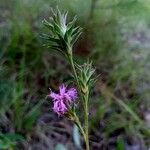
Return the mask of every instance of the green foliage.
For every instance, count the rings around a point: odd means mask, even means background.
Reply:
[[[0,133],[0,149],[5,149],[3,150],[8,149],[14,149],[16,145],[16,142],[19,141],[23,141],[24,139],[21,135],[14,133],[8,133],[4,134]]]
[[[0,83],[0,94],[1,98],[0,105],[0,111],[1,113],[8,109],[11,105],[12,103],[12,98],[11,100],[12,96],[13,85],[14,87],[13,83],[9,82],[11,81],[5,80],[1,80]],[[6,93],[7,90],[7,95]]]
[[[82,64],[84,65],[76,65],[77,69],[77,71],[79,82],[81,87],[81,91],[84,93],[85,93],[90,90],[90,89],[95,81],[95,78],[93,77],[95,72],[95,69],[92,68],[92,63],[87,62],[87,63]]]
[[[76,19],[75,17],[71,22],[67,23],[67,12],[65,13],[61,13],[58,8],[57,11],[53,12],[53,17],[50,18],[50,22],[49,22],[45,20],[43,22],[44,24],[50,31],[49,35],[45,35],[44,33],[43,37],[48,40],[48,47],[49,47],[54,50],[58,51],[64,54],[65,55],[67,55],[67,53],[72,53],[72,49],[74,44],[80,35],[81,33],[81,28],[79,27],[74,27],[74,26]]]
[[[123,139],[122,138],[118,138],[117,141],[117,143],[116,150],[125,150],[125,144]]]
[[[17,130],[15,131],[24,132],[28,132],[32,131],[32,130],[37,119],[40,114],[40,108],[43,102],[42,100],[40,101],[36,104],[32,104],[30,101],[30,100],[27,102],[24,101],[22,97],[23,91],[23,87],[19,85],[17,85],[15,91],[13,99],[14,99],[14,103],[12,105],[13,110],[14,108],[13,113],[12,119],[15,129]],[[21,118],[23,119],[20,119]]]

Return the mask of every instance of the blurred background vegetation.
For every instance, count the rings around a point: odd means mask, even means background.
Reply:
[[[83,34],[74,47],[74,53],[77,61],[82,62],[88,59],[93,60],[95,66],[98,74],[100,74],[93,92],[90,103],[90,145],[93,150],[102,149],[107,150],[147,150],[150,146],[150,16],[150,0],[67,0],[0,0],[0,149],[38,150],[61,150],[65,149],[72,150],[80,149],[84,146],[81,138],[81,143],[76,129],[73,129],[73,125],[63,118],[58,118],[50,109],[51,102],[45,98],[49,91],[49,87],[56,89],[60,83],[70,80],[69,72],[70,68],[64,59],[43,46],[44,43],[40,35],[44,30],[42,20],[51,16],[51,9],[57,6],[62,10],[69,11],[69,17],[77,16],[78,20],[77,24],[83,28]]]

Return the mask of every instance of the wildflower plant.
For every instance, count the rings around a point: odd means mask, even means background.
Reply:
[[[48,47],[52,49],[62,53],[65,56],[69,63],[72,69],[74,80],[76,87],[70,88],[63,84],[59,87],[59,91],[60,92],[56,93],[52,91],[49,94],[49,98],[51,98],[53,102],[53,110],[60,116],[64,116],[75,123],[78,127],[85,141],[86,145],[86,150],[89,150],[89,136],[88,138],[89,130],[88,132],[89,126],[88,122],[89,114],[89,102],[90,92],[93,82],[94,84],[95,79],[93,76],[95,71],[92,67],[92,63],[88,61],[89,62],[82,64],[84,65],[80,65],[75,62],[73,58],[73,47],[75,43],[81,34],[81,28],[79,27],[75,27],[75,24],[76,18],[75,18],[71,21],[67,23],[67,12],[63,13],[61,13],[58,8],[56,11],[53,11],[53,16],[48,20],[50,21],[44,20],[43,22],[45,26],[49,29],[49,33],[47,34],[43,34],[43,37],[48,41],[46,44]],[[81,105],[84,110],[84,121],[85,122],[81,123],[81,119],[79,114],[77,114],[78,110],[78,105]]]
[[[73,88],[67,89],[65,85],[64,84],[60,86],[59,89],[59,93],[57,93],[51,92],[49,95],[49,97],[51,97],[53,101],[54,105],[53,108],[54,112],[55,112],[59,115],[64,115],[68,110],[71,105],[77,97],[77,92],[75,88]]]

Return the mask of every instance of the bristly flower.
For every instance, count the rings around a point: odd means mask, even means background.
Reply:
[[[46,45],[49,47],[54,50],[56,50],[66,55],[71,54],[72,54],[72,49],[74,44],[80,35],[81,33],[81,28],[79,27],[74,27],[74,26],[76,19],[75,17],[71,22],[67,23],[67,12],[63,13],[60,12],[58,8],[56,11],[52,11],[54,16],[50,17],[49,21],[45,20],[43,22],[45,26],[49,29],[49,34],[43,34],[43,37],[50,42]]]
[[[64,115],[68,110],[71,105],[77,97],[77,92],[75,88],[66,89],[68,88],[63,84],[63,86],[62,84],[59,88],[59,93],[56,93],[52,92],[48,95],[51,99],[52,98],[54,106],[53,104],[53,108],[54,112],[55,112],[59,115]]]
[[[83,93],[86,93],[93,84],[95,82],[95,78],[93,76],[95,72],[95,69],[92,68],[92,62],[88,62],[86,63],[82,64],[84,65],[76,65],[77,68],[77,72],[80,85],[81,89]]]

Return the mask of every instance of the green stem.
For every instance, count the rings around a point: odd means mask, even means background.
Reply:
[[[81,95],[82,95],[81,88],[78,78],[77,74],[74,63],[72,56],[72,54],[71,54],[68,56],[69,60],[69,61],[71,65],[73,72],[75,80],[77,84],[77,86],[79,90],[80,93],[80,97],[82,100],[83,103],[83,97]],[[84,107],[84,104],[83,105]]]
[[[83,129],[80,122],[78,116],[77,118],[76,114],[74,114],[75,122],[79,129],[84,138],[86,146],[86,150],[90,150],[89,145],[89,135],[88,137],[89,133],[88,126],[89,126],[88,121],[88,110],[89,112],[88,107],[88,94],[86,94],[85,101],[84,110],[85,128],[84,129],[86,130],[83,130]]]
[[[84,99],[85,101],[84,115],[85,121],[85,138],[86,146],[86,150],[89,150],[89,135],[88,137],[89,133],[89,128],[88,130],[89,124],[88,125],[89,118],[88,120],[89,113],[88,104],[89,98],[89,94],[88,93],[90,92],[86,92],[85,95]]]
[[[78,127],[81,134],[82,134],[84,138],[85,140],[85,133],[82,127],[79,119],[75,113],[74,115],[75,123]]]
[[[79,81],[78,80],[77,74],[73,60],[72,55],[70,55],[69,58],[70,63],[72,68],[75,79],[77,83],[78,88],[80,89]]]
[[[88,110],[89,112],[88,107],[89,91],[83,96],[84,98],[84,99],[81,97],[84,102],[83,104],[84,108],[84,115],[85,121],[84,119],[85,127],[85,132],[83,129],[80,122],[78,117],[76,116],[78,119],[75,121],[77,121],[76,124],[78,127],[84,138],[86,145],[86,150],[90,150],[89,147],[89,142],[88,131],[89,133],[88,128],[88,112],[89,114]],[[69,57],[68,57],[72,68],[75,79],[77,83],[78,89],[79,87],[80,95],[81,93],[81,89],[78,78],[74,63],[73,61],[72,54],[70,54]]]

